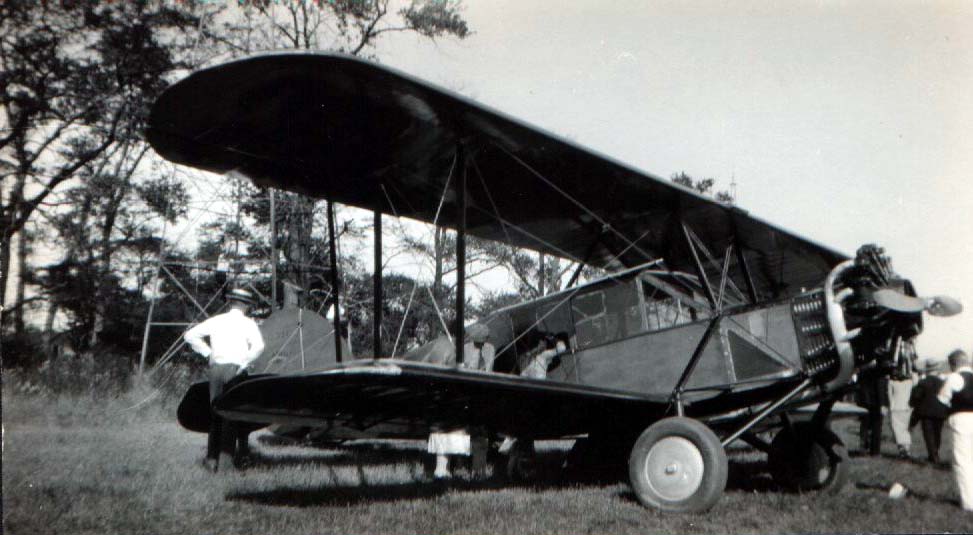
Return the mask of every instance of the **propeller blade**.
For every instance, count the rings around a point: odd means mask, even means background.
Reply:
[[[881,289],[876,291],[872,294],[872,298],[878,305],[891,310],[899,312],[912,313],[923,312],[926,308],[927,304],[924,298],[908,296],[898,291],[889,289]]]
[[[946,317],[958,314],[963,310],[962,304],[957,300],[948,296],[937,296],[929,298],[908,296],[898,291],[890,289],[879,289],[872,294],[873,300],[880,306],[897,312],[914,313],[925,311],[934,316]]]
[[[946,317],[956,315],[963,311],[963,306],[959,301],[949,296],[940,295],[927,299],[926,311],[930,314],[934,316]]]

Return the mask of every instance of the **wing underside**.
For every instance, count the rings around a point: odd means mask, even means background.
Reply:
[[[389,68],[349,57],[315,53],[261,55],[197,72],[168,89],[153,107],[147,137],[155,149],[169,160],[216,172],[239,171],[261,184],[454,228],[458,219],[456,184],[459,176],[467,176],[467,230],[471,234],[614,270],[662,258],[670,269],[691,272],[695,265],[684,225],[713,258],[704,267],[715,278],[726,265],[731,281],[742,288],[748,271],[760,299],[793,295],[805,287],[816,287],[844,255],[667,181],[650,175],[465,98]],[[724,254],[731,245],[741,254]]]

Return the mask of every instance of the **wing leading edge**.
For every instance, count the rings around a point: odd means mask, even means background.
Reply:
[[[690,272],[694,263],[681,226],[684,222],[717,259],[706,269],[716,277],[727,246],[739,248],[761,298],[787,296],[820,284],[831,268],[846,256],[674,184],[642,172],[470,100],[394,70],[352,57],[319,53],[261,55],[200,71],[169,88],[153,106],[147,137],[155,149],[167,159],[214,172],[239,171],[257,183],[426,222],[435,222],[441,198],[446,198],[438,224],[455,228],[455,182],[458,146],[464,146],[468,196],[467,229],[471,235],[504,242],[603,267],[633,266],[662,257],[670,268]],[[728,261],[730,275],[742,288],[743,266],[734,254]]]

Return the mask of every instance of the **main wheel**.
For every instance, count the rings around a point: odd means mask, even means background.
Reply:
[[[658,421],[646,429],[637,440],[629,458],[629,475],[632,488],[642,505],[670,512],[699,512],[709,510],[721,497],[726,485],[728,473],[727,457],[718,437],[705,425],[696,420],[682,417],[673,417]]]
[[[813,430],[809,422],[798,422],[793,425],[792,430],[785,427],[779,431],[772,441],[768,461],[771,474],[775,482],[792,491],[804,491],[817,490],[833,493],[838,493],[847,481],[849,464],[847,451],[841,439],[829,429],[823,429],[812,438]]]

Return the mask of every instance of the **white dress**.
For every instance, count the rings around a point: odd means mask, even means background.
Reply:
[[[458,430],[449,432],[435,432],[431,433],[428,440],[427,451],[428,453],[440,455],[470,455],[471,449],[471,442],[470,435],[463,430]]]

